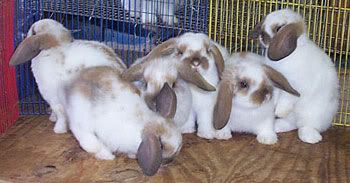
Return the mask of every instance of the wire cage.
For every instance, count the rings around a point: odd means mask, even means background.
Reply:
[[[72,33],[75,38],[101,41],[114,48],[128,66],[137,58],[146,54],[156,45],[167,39],[189,31],[207,33],[210,37],[228,48],[231,52],[238,51],[252,51],[262,54],[264,50],[260,47],[258,43],[248,39],[248,33],[265,15],[274,10],[288,7],[302,14],[307,22],[309,37],[315,41],[332,59],[336,64],[341,86],[341,100],[338,113],[334,121],[336,125],[350,126],[349,115],[349,81],[348,64],[350,41],[350,0],[338,1],[322,0],[187,0],[56,0],[16,0],[15,16],[16,22],[14,34],[15,40],[15,45],[19,44],[24,38],[31,24],[39,19],[50,18],[57,20],[65,25]],[[48,106],[39,93],[35,82],[30,70],[30,63],[16,67],[18,93],[21,115],[33,115],[48,114]]]
[[[114,48],[117,54],[129,65],[137,58],[144,55],[149,52],[151,48],[167,39],[189,31],[207,33],[208,28],[207,23],[207,19],[209,11],[208,0],[184,0],[180,1],[176,0],[91,0],[87,1],[83,0],[16,0],[16,16],[15,44],[18,45],[25,37],[26,33],[30,27],[35,21],[46,18],[55,19],[70,29],[75,39],[84,39],[101,41]],[[30,69],[30,64],[24,64],[16,68],[17,78],[17,83],[19,94],[20,111],[22,115],[37,115],[49,113],[48,105],[42,98],[38,92],[37,87]],[[140,4],[140,2],[145,2],[145,4]]]
[[[15,73],[15,69],[10,67],[8,63],[14,48],[13,39],[13,25],[14,19],[13,20],[14,1],[0,1],[0,134],[4,132],[15,122],[18,116],[17,93],[16,86]]]

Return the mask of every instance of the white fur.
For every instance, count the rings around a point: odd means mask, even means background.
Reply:
[[[306,28],[297,41],[297,47],[294,52],[285,58],[277,62],[271,61],[266,56],[266,63],[280,72],[284,75],[295,89],[302,95],[299,99],[283,92],[279,98],[276,109],[276,115],[283,118],[284,122],[288,122],[291,124],[284,128],[282,124],[275,124],[279,132],[292,130],[293,126],[299,129],[298,134],[301,140],[308,143],[318,143],[323,137],[319,134],[331,126],[332,120],[338,109],[339,97],[339,87],[337,75],[334,65],[328,55],[307,37],[306,32]],[[263,26],[268,34],[272,37],[274,36],[271,30],[271,26],[275,24],[279,25],[300,22],[304,23],[303,19],[300,15],[293,11],[288,9],[273,12],[266,16]],[[268,45],[263,44],[268,48]],[[288,118],[293,120],[288,120]]]
[[[65,133],[67,130],[65,115],[65,111],[59,98],[62,94],[64,85],[74,77],[84,68],[102,65],[114,66],[119,69],[122,70],[126,68],[124,64],[117,57],[113,58],[109,57],[104,51],[104,49],[109,50],[114,53],[112,49],[101,43],[90,41],[76,40],[72,42],[67,37],[67,31],[69,36],[71,36],[67,29],[63,27],[60,23],[50,19],[46,19],[35,22],[31,27],[28,33],[28,38],[35,32],[36,35],[45,34],[51,34],[57,37],[58,40],[65,40],[60,42],[60,45],[43,51],[32,60],[31,67],[40,92],[43,97],[49,104],[52,109],[52,113],[49,119],[53,121],[57,120],[54,129],[55,133]]]
[[[197,135],[203,138],[210,139],[216,138],[221,139],[228,139],[232,136],[229,127],[216,131],[212,125],[213,116],[213,112],[216,101],[217,95],[217,91],[209,92],[203,90],[194,85],[190,85],[193,101],[191,113],[189,119],[188,124],[195,124],[196,120],[198,127],[197,131]],[[221,46],[213,41],[206,35],[202,33],[193,33],[189,32],[182,35],[177,39],[177,43],[179,46],[186,45],[187,47],[186,51],[181,55],[180,61],[192,55],[194,52],[199,51],[202,56],[207,58],[209,62],[209,66],[207,70],[206,70],[201,67],[196,68],[199,73],[213,86],[217,87],[219,81],[219,77],[213,56],[207,54],[207,50],[204,48],[204,44],[215,44],[219,49],[225,60],[229,54],[226,49]]]
[[[105,81],[111,83],[111,89],[106,90],[100,87],[95,88],[97,91],[95,96],[89,97],[84,94],[77,85],[85,83],[79,82],[80,77],[86,70],[82,71],[76,82],[71,83],[66,93],[68,96],[65,97],[67,100],[65,107],[67,108],[67,113],[70,123],[70,128],[84,150],[95,155],[99,159],[114,159],[113,152],[127,153],[129,157],[135,157],[139,146],[141,142],[145,127],[155,124],[162,126],[165,130],[159,137],[162,143],[170,144],[175,150],[169,154],[163,154],[163,158],[169,157],[175,154],[180,150],[182,140],[181,133],[172,125],[171,121],[168,121],[149,109],[141,96],[131,91],[126,82],[120,79],[120,74],[109,72],[116,69],[112,68],[103,73],[99,73],[96,77],[101,77]],[[90,68],[92,70],[97,68]]]
[[[178,0],[159,0],[155,1],[147,0],[120,0],[123,5],[124,9],[130,12],[131,16],[136,17],[140,17],[143,24],[148,23],[156,24],[157,22],[157,16],[161,17],[162,21],[170,25],[177,24],[178,20],[175,16],[175,9],[178,4]]]
[[[261,62],[265,58],[253,53],[248,53],[243,57],[238,54],[240,53],[234,53],[231,58],[227,60],[226,64],[224,80],[228,80],[233,83],[235,83],[233,87],[236,88],[238,87],[236,83],[238,83],[240,79],[247,78],[253,81],[249,88],[248,92],[246,95],[239,92],[235,92],[235,95],[232,100],[232,106],[230,118],[227,127],[228,125],[233,132],[244,132],[256,134],[258,142],[265,144],[273,144],[277,142],[277,136],[274,130],[275,115],[274,114],[274,99],[275,91],[272,96],[268,96],[263,103],[259,105],[252,102],[252,93],[256,91],[261,83],[265,80],[268,81],[267,77],[262,67]],[[278,90],[275,87],[274,90]]]

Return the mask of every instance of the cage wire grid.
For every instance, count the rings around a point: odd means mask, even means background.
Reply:
[[[257,42],[248,39],[249,31],[253,29],[255,24],[271,11],[283,8],[291,8],[304,16],[306,22],[309,37],[324,50],[332,59],[336,65],[341,87],[340,86],[341,99],[338,113],[334,120],[334,125],[350,126],[349,115],[350,78],[348,68],[348,64],[350,41],[350,0],[339,1],[323,0],[182,0],[154,0],[151,8],[144,11],[135,7],[127,11],[123,5],[126,0],[16,0],[16,10],[15,45],[23,40],[31,24],[39,19],[50,18],[60,21],[70,30],[75,38],[101,41],[114,48],[128,66],[137,58],[148,53],[150,49],[168,38],[176,36],[188,31],[208,33],[211,38],[228,48],[231,52],[238,51],[252,51],[260,54],[264,51]],[[22,115],[29,115],[48,114],[48,108],[46,102],[41,98],[28,63],[17,67],[17,85],[19,94],[20,111]],[[151,22],[143,23],[140,17],[142,13],[150,15]],[[177,24],[167,24],[164,18],[179,20]],[[168,10],[173,7],[174,15],[166,14],[167,11],[157,11],[164,8]],[[156,21],[152,21],[154,17],[158,17]]]

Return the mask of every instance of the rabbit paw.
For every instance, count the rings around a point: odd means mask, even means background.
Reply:
[[[232,137],[231,130],[229,129],[224,129],[216,131],[216,133],[215,138],[218,139],[227,140],[231,138]]]
[[[322,140],[322,136],[321,135],[316,129],[309,127],[303,127],[298,129],[298,133],[299,139],[303,141],[304,142],[314,144],[320,142]]]
[[[101,149],[97,154],[96,152],[95,156],[97,159],[106,160],[113,160],[115,157],[115,155],[114,155],[109,151],[108,150],[103,148],[104,149]]]
[[[68,132],[67,131],[67,127],[65,123],[65,121],[58,120],[55,125],[54,127],[54,131],[56,134],[60,134]]]
[[[181,131],[183,133],[194,133],[195,131],[196,130],[192,127],[188,127],[190,128],[182,128]]]
[[[49,118],[50,121],[55,122],[57,121],[57,117],[55,113],[53,112],[52,112]]]
[[[197,135],[198,136],[202,138],[209,139],[213,139],[215,136],[215,131],[213,130],[198,130]]]
[[[262,144],[267,144],[269,145],[274,144],[276,143],[278,139],[276,134],[274,133],[266,133],[262,134],[258,134],[257,137],[257,141]]]

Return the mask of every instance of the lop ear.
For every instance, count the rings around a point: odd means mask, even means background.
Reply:
[[[155,99],[156,101],[156,109],[163,117],[168,118],[172,118],[174,117],[176,112],[177,100],[176,95],[174,91],[169,85],[170,84],[166,83],[164,85]]]
[[[264,21],[264,17],[261,22],[257,23],[254,27],[253,31],[250,31],[248,37],[250,39],[258,39],[262,32],[262,25]]]
[[[144,67],[145,69],[146,63],[142,61],[140,62],[142,63],[138,63],[134,65],[133,65],[122,73],[121,77],[125,80],[130,82],[140,80],[143,78]]]
[[[296,49],[297,45],[297,40],[299,37],[303,32],[303,23],[291,23],[281,28],[277,33],[272,39],[269,45],[268,51],[267,55],[270,60],[274,61],[278,61],[288,56]]]
[[[176,39],[178,38],[171,38],[152,49],[152,51],[145,57],[146,61],[148,61],[157,58],[166,56],[171,54],[175,52],[176,48]]]
[[[281,73],[270,67],[266,65],[264,65],[263,64],[264,70],[267,76],[272,82],[274,86],[283,90],[291,94],[299,97],[300,95],[300,93],[292,87],[288,81]]]
[[[141,144],[139,146],[137,153],[137,157],[138,163],[142,170],[145,175],[150,176],[154,175],[158,170],[160,167],[162,160],[162,156],[160,139],[155,135],[153,134],[144,134],[142,140]]]
[[[200,73],[196,70],[192,69],[190,63],[185,62],[181,62],[179,65],[178,70],[180,77],[186,81],[191,83],[202,89],[206,91],[215,91],[216,89],[215,87],[206,81]]]
[[[59,45],[59,43],[57,39],[52,35],[48,34],[42,34],[38,35],[34,35],[27,38],[19,44],[19,45],[12,56],[10,60],[10,65],[15,66],[13,65],[18,65],[26,62],[32,59],[38,55],[41,51]]]
[[[211,51],[214,57],[215,62],[219,78],[221,79],[222,73],[224,69],[224,59],[220,51],[214,43],[211,43],[210,47],[210,51]]]
[[[216,130],[220,130],[220,129],[224,128],[229,120],[232,107],[232,101],[234,94],[233,90],[233,86],[231,86],[230,82],[225,80],[222,80],[219,86],[217,101],[214,108],[213,121],[213,125]]]

